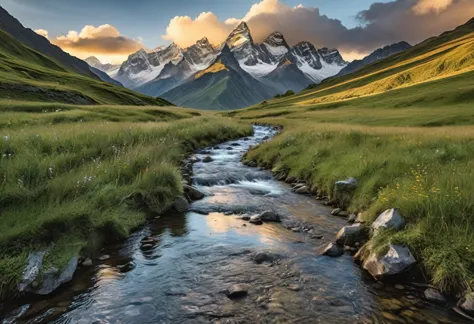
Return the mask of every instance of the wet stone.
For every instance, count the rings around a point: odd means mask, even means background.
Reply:
[[[266,262],[271,263],[275,261],[279,258],[278,255],[274,254],[273,253],[264,251],[265,252],[260,252],[256,254],[253,258],[253,262],[257,264],[261,264]]]
[[[212,157],[211,156],[207,156],[201,161],[205,163],[209,163],[213,161]]]
[[[243,284],[234,284],[228,288],[226,294],[228,298],[233,299],[243,298],[243,297],[247,296],[249,288],[250,288],[249,285]]]
[[[91,259],[89,258],[87,258],[83,263],[82,261],[82,265],[86,267],[89,267],[93,265],[93,263]]]
[[[110,255],[109,255],[106,254],[101,256],[97,259],[100,261],[104,261],[110,259]]]
[[[344,252],[344,250],[337,245],[333,243],[329,243],[325,248],[322,253],[322,255],[333,257],[337,257],[341,256]]]

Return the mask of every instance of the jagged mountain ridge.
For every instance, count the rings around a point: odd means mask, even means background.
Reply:
[[[213,61],[208,68],[195,74],[189,81],[161,95],[165,98],[180,105],[194,108],[220,110],[225,109],[235,109],[244,107],[266,99],[274,95],[273,90],[254,78],[249,74],[244,71],[226,43],[221,52]]]
[[[397,54],[413,47],[408,43],[403,41],[398,43],[397,43],[380,48],[376,50],[361,60],[355,60],[350,63],[337,74],[337,76],[342,76],[356,71],[368,65],[378,61],[389,57],[389,56]]]
[[[90,65],[88,66],[90,66],[103,72],[107,74],[111,77],[114,77],[117,73],[120,68],[121,64],[107,64],[109,63],[104,64],[97,58],[94,56],[93,56],[86,58],[84,61]]]

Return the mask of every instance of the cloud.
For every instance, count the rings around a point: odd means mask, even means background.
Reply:
[[[75,31],[70,31],[65,35],[57,37],[50,42],[60,47],[65,51],[82,59],[93,55],[99,57],[106,61],[122,62],[129,55],[135,52],[143,47],[139,39],[135,40],[122,36],[118,30],[113,25],[105,24],[98,27],[87,25],[79,32]]]
[[[426,14],[432,11],[438,13],[447,9],[453,2],[453,0],[420,0],[413,8],[414,12],[421,15]]]
[[[163,39],[175,42],[182,47],[187,47],[193,45],[195,42],[203,37],[207,37],[211,43],[217,44],[222,42],[232,30],[235,26],[237,22],[229,20],[225,22],[219,21],[218,17],[211,12],[204,12],[194,19],[188,16],[177,16],[172,19],[166,29],[166,35],[163,36]]]
[[[353,28],[346,28],[340,20],[330,18],[320,12],[319,8],[298,6],[292,8],[278,0],[261,0],[250,8],[243,18],[235,17],[221,20],[211,12],[203,13],[194,19],[187,16],[173,18],[170,22],[163,38],[175,42],[179,45],[185,47],[190,45],[206,35],[213,44],[218,44],[224,41],[231,30],[242,20],[248,23],[255,41],[262,42],[271,32],[278,31],[283,33],[288,42],[292,45],[304,40],[312,42],[316,47],[329,47],[338,48],[346,57],[356,58],[374,50],[379,47],[401,41],[406,41],[415,44],[425,39],[439,34],[464,23],[474,16],[474,7],[471,0],[396,0],[386,3],[374,3],[366,10],[359,12],[357,17],[360,22],[360,26]]]
[[[33,31],[40,35],[48,39],[49,38],[49,34],[47,30],[43,29],[37,29]]]

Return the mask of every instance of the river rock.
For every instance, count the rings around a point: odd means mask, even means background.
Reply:
[[[297,180],[296,177],[292,176],[288,176],[285,180],[286,183],[292,183],[296,181]]]
[[[252,167],[257,167],[257,163],[254,161],[249,161],[247,165],[247,166]]]
[[[60,271],[56,268],[51,268],[43,272],[41,279],[40,288],[28,288],[28,291],[41,295],[45,295],[49,294],[58,288],[59,286],[72,280],[74,274],[77,268],[79,260],[77,256],[72,257],[63,271]]]
[[[106,254],[103,255],[98,258],[99,261],[104,261],[110,259],[110,255]]]
[[[337,257],[341,256],[344,252],[344,250],[337,245],[333,243],[329,243],[324,249],[322,253],[322,255],[324,255],[332,257]]]
[[[471,293],[468,293],[459,301],[457,306],[462,310],[468,314],[472,316],[474,316],[474,292],[469,292]]]
[[[271,222],[281,222],[280,216],[276,213],[272,211],[266,211],[259,215],[259,216],[262,221]]]
[[[232,143],[229,145],[236,147],[236,146],[240,146],[240,144],[238,143]]]
[[[279,256],[273,253],[265,251],[261,252],[258,252],[258,253],[254,255],[253,260],[254,263],[258,264],[265,263],[265,262],[272,263],[278,259],[279,259]]]
[[[23,272],[23,276],[21,281],[18,287],[18,291],[22,292],[31,284],[33,283],[39,274],[43,264],[43,260],[45,255],[48,251],[39,251],[37,252],[31,252],[28,257],[27,264]]]
[[[363,268],[369,272],[374,278],[378,280],[383,278],[387,276],[395,275],[401,273],[406,270],[411,266],[416,263],[415,259],[408,248],[401,246],[389,244],[389,248],[388,252],[383,255],[379,257],[373,252],[364,260],[362,264]]]
[[[249,222],[252,224],[257,225],[262,225],[263,223],[262,219],[261,219],[260,215],[255,215],[251,217],[250,218]]]
[[[204,193],[201,192],[194,187],[189,185],[183,185],[183,189],[184,193],[186,193],[190,199],[194,201],[203,199],[205,197]]]
[[[445,297],[436,289],[432,288],[429,288],[424,291],[424,295],[427,300],[441,303],[446,301]]]
[[[202,161],[202,162],[207,163],[214,161],[212,160],[214,159],[210,156],[206,156]]]
[[[348,223],[355,223],[357,218],[356,214],[353,213],[349,215],[348,218]]]
[[[247,296],[249,288],[250,288],[249,285],[243,284],[233,284],[235,285],[231,285],[227,290],[226,294],[229,299],[233,299],[242,298],[246,296]]]
[[[307,186],[303,186],[295,190],[295,193],[300,194],[309,194],[310,192],[308,187]]]
[[[351,177],[351,178],[346,179],[335,182],[334,187],[334,198],[339,206],[347,207],[347,206],[352,198],[354,192],[357,187],[358,183],[356,179]]]
[[[183,197],[177,197],[173,204],[173,207],[177,212],[182,213],[186,212],[189,208],[189,204],[187,200]]]
[[[86,267],[89,267],[93,265],[93,263],[91,259],[89,258],[87,258],[83,263],[82,261],[82,265]]]
[[[336,208],[331,211],[331,215],[336,216],[337,216],[343,211],[339,208]]]
[[[356,242],[367,240],[368,234],[367,230],[362,224],[358,223],[353,225],[343,227],[338,233],[336,237],[336,243],[340,246],[355,246]]]
[[[375,233],[382,229],[388,229],[401,230],[405,225],[405,221],[402,216],[396,208],[394,208],[385,211],[377,217],[377,219],[373,222],[372,227]]]

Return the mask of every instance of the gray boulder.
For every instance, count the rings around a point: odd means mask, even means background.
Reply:
[[[262,221],[271,222],[279,222],[281,221],[280,216],[276,213],[272,211],[266,211],[259,215],[259,216]]]
[[[21,292],[25,291],[28,286],[33,283],[38,276],[42,267],[44,257],[47,251],[41,251],[37,252],[33,252],[28,255],[27,265],[24,270],[22,279],[18,286],[18,290]]]
[[[394,208],[385,211],[381,214],[377,218],[372,225],[372,229],[373,229],[375,233],[382,229],[388,229],[401,230],[405,225],[405,221],[398,209]]]
[[[341,246],[354,246],[358,242],[364,241],[368,238],[368,234],[367,230],[362,224],[358,223],[353,225],[343,227],[338,233],[336,237],[336,243]]]
[[[411,266],[416,263],[415,259],[408,248],[406,247],[395,245],[390,244],[388,252],[381,256],[377,256],[373,251],[362,263],[363,268],[369,272],[374,278],[378,280],[383,278],[387,276],[395,275],[403,272]]]
[[[204,193],[201,192],[194,187],[189,185],[183,185],[183,189],[184,193],[186,193],[191,200],[194,201],[202,199],[205,197]]]
[[[474,292],[469,292],[471,293],[467,293],[458,303],[458,307],[469,315],[474,316]]]
[[[336,208],[331,211],[331,215],[338,216],[342,211],[340,208]]]
[[[329,243],[324,249],[322,253],[322,255],[333,257],[337,257],[341,256],[344,252],[344,250],[337,245],[333,243]]]
[[[445,302],[446,300],[444,296],[436,289],[432,288],[429,288],[424,291],[424,295],[427,300],[437,302]]]
[[[59,269],[55,268],[51,268],[47,270],[42,274],[40,287],[38,289],[28,288],[29,291],[40,295],[47,295],[51,293],[59,287],[59,286],[72,280],[74,274],[77,268],[79,259],[76,256],[72,257],[63,271],[59,271]]]
[[[300,187],[294,191],[296,192],[294,193],[301,194],[309,194],[310,192],[309,188],[306,186],[302,186]]]
[[[211,156],[206,156],[202,161],[202,162],[207,163],[212,162],[213,160]]]
[[[358,183],[356,179],[351,177],[345,180],[343,180],[335,182],[334,187],[334,198],[339,206],[346,207],[348,206],[356,188],[357,188]]]
[[[186,212],[189,208],[189,204],[187,200],[183,197],[179,197],[174,201],[173,206],[173,207],[177,212],[182,213]]]

